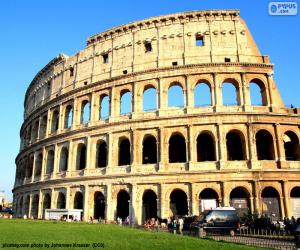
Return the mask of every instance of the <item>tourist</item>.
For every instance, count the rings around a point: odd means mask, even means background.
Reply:
[[[183,234],[183,229],[184,221],[182,217],[181,217],[178,219],[179,229],[180,234]]]

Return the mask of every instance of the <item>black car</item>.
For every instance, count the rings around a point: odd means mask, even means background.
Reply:
[[[199,236],[201,237],[205,236],[207,232],[212,233],[228,233],[232,236],[234,236],[236,232],[240,225],[239,220],[239,218],[235,209],[230,207],[219,207],[221,208],[216,208],[205,212],[200,215],[199,219],[191,224],[191,229],[195,230],[199,230]]]

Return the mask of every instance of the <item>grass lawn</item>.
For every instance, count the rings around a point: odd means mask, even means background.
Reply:
[[[257,249],[257,248],[235,244],[220,242],[216,242],[212,240],[195,238],[186,236],[174,235],[170,233],[160,232],[151,232],[138,229],[123,227],[116,225],[90,224],[82,223],[52,222],[46,221],[16,220],[0,219],[0,248],[7,249],[46,249],[48,243],[50,249],[112,249],[116,250],[133,249],[139,250],[144,249],[150,250],[165,249],[176,249],[180,250],[187,249],[211,249],[215,250],[224,249],[236,250]],[[27,244],[41,244],[39,245],[31,245],[17,248],[15,247],[4,247],[4,243]],[[81,246],[74,247],[72,243],[83,244],[91,244],[87,247]],[[69,244],[72,246],[61,246],[53,247],[52,244]],[[92,243],[101,243],[97,246],[93,247]]]

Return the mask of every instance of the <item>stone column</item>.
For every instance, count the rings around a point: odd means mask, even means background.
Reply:
[[[106,185],[106,206],[105,210],[106,218],[107,221],[113,221],[114,219],[114,208],[112,198],[112,186],[110,183]]]
[[[215,73],[212,74],[213,78],[214,91],[215,97],[215,110],[216,112],[221,111],[222,101],[222,85],[217,82],[218,80],[217,74]]]
[[[248,146],[249,152],[249,158],[251,166],[251,169],[257,169],[261,167],[261,166],[257,158],[256,145],[256,141],[255,136],[253,133],[253,128],[251,123],[246,123],[247,127]]]
[[[220,169],[224,167],[224,164],[227,159],[226,151],[227,153],[226,146],[226,140],[224,141],[222,129],[222,123],[218,123],[216,124],[217,130],[217,139],[216,141],[218,149],[217,151],[219,152],[218,159],[219,163],[219,167]]]
[[[37,217],[38,219],[42,219],[43,213],[44,212],[43,209],[43,200],[44,196],[42,192],[41,191],[40,189],[39,193],[39,197],[38,208],[38,212]]]
[[[164,171],[164,167],[165,165],[168,161],[168,151],[167,146],[168,143],[166,142],[167,138],[165,138],[165,132],[163,127],[159,127],[161,128],[158,128],[159,146],[159,169],[160,171]]]
[[[45,132],[45,137],[43,138],[48,138],[49,135],[51,131],[51,113],[50,109],[48,109],[47,114],[47,120]]]
[[[116,164],[114,154],[116,149],[114,149],[113,135],[110,131],[108,134],[108,144],[107,142],[108,146],[108,161],[106,169],[106,173],[111,173],[112,169],[113,168],[114,168]]]
[[[252,110],[250,108],[251,106],[249,86],[246,81],[245,77],[245,73],[241,73],[242,93],[243,91],[243,101],[244,111],[248,111]]]
[[[64,119],[63,108],[61,104],[59,107],[58,123],[58,127],[57,134],[61,133],[63,129],[64,125]]]
[[[167,109],[167,90],[164,89],[163,82],[161,79],[158,79],[158,83],[159,99],[159,105],[158,107],[159,113],[163,113],[163,111]]]
[[[141,210],[138,206],[137,194],[138,190],[136,189],[138,189],[136,184],[132,184],[131,191],[131,195],[130,204],[129,208],[130,214],[129,216],[131,225],[140,224],[141,224],[141,220],[140,222],[141,216]]]
[[[89,187],[90,186],[86,185],[84,187],[84,203],[83,210],[84,208],[83,215],[83,220],[85,221],[89,221],[89,215],[90,217],[89,210]]]
[[[55,143],[54,150],[54,162],[53,169],[52,178],[56,176],[56,175],[59,171],[59,157],[58,153],[59,153],[58,145],[56,144]]]
[[[272,76],[273,78],[273,73],[268,73],[266,74],[267,82],[267,87],[269,99],[269,105],[272,109],[274,105],[273,104],[274,97],[273,96],[273,89],[272,91],[273,85],[273,81]]]
[[[285,210],[284,201],[284,197],[281,196],[279,199],[280,204],[278,205],[280,205],[280,209],[281,215],[280,219],[283,220],[286,215]]]
[[[50,208],[53,209],[57,208],[57,199],[55,190],[52,188],[51,191],[51,203]]]
[[[282,168],[288,168],[288,164],[286,163],[285,156],[285,151],[284,147],[283,138],[282,139],[280,129],[280,125],[281,124],[277,123],[275,125],[275,136],[274,141],[275,139],[275,144],[274,146],[276,150],[275,149],[276,156],[277,154],[277,158],[279,161],[279,166]]]
[[[254,201],[254,212],[258,214],[260,217],[261,213],[260,206],[261,206],[260,204],[260,200],[261,200],[259,196],[259,183],[255,180],[253,181],[253,185]]]
[[[97,111],[96,108],[97,106],[95,102],[97,98],[95,96],[95,92],[93,92],[91,93],[90,106],[90,119],[89,124],[94,124],[96,120],[96,114],[98,114],[100,113],[95,111]]]
[[[196,189],[194,184],[191,184],[191,199],[192,207],[192,211],[190,211],[191,215],[198,215],[200,214],[199,207],[199,199],[197,195]]]
[[[289,217],[290,218],[292,216],[292,212],[290,204],[291,200],[290,202],[290,196],[288,190],[289,185],[288,181],[282,181],[282,189],[283,193],[284,205],[285,216]]]
[[[184,76],[185,82],[185,87],[186,85],[185,91],[186,93],[185,98],[186,100],[185,105],[187,113],[189,113],[189,112],[194,106],[194,100],[193,95],[194,97],[194,92],[192,91],[190,82],[187,76],[186,75]]]
[[[31,218],[32,212],[31,210],[32,206],[32,202],[33,196],[32,198],[32,193],[29,194],[29,199],[28,212],[27,217],[30,218]]]
[[[73,141],[71,140],[69,141],[68,152],[68,163],[66,176],[70,176],[70,173],[74,170],[73,161]]]
[[[92,145],[90,136],[88,136],[86,142],[86,164],[85,173],[89,174],[87,173],[91,172],[89,170],[93,167],[91,166],[92,164],[91,149],[91,147]]]
[[[75,128],[77,124],[77,120],[78,112],[77,108],[78,102],[77,98],[75,96],[73,103],[73,110],[72,119],[71,130],[75,129]]]
[[[66,200],[66,209],[72,209],[73,207],[74,206],[70,204],[71,196],[71,192],[70,187],[66,187],[66,192],[65,196]]]
[[[161,214],[161,218],[165,218],[169,217],[169,197],[166,197],[166,200],[165,197],[166,188],[164,183],[163,183],[161,184],[160,185],[160,197],[161,203],[160,201],[161,208],[160,206]]]
[[[110,91],[110,96],[109,100],[110,104],[109,107],[110,105],[110,113],[109,120],[110,122],[113,121],[114,118],[119,115],[119,112],[117,112],[117,108],[120,106],[116,104],[118,103],[118,102],[116,94],[116,90],[115,88],[111,88]]]
[[[226,207],[230,206],[230,199],[228,191],[228,187],[227,183],[226,183],[222,181],[221,184],[221,191],[223,198],[223,206],[227,206]]]

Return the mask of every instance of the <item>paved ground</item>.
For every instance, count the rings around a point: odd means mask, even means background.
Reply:
[[[292,250],[296,249],[295,243],[294,242],[290,240],[272,239],[267,239],[255,237],[239,236],[232,237],[228,236],[208,236],[208,237],[218,241],[226,241],[230,242],[241,243],[247,245],[251,245],[255,246],[271,248],[287,250]]]

